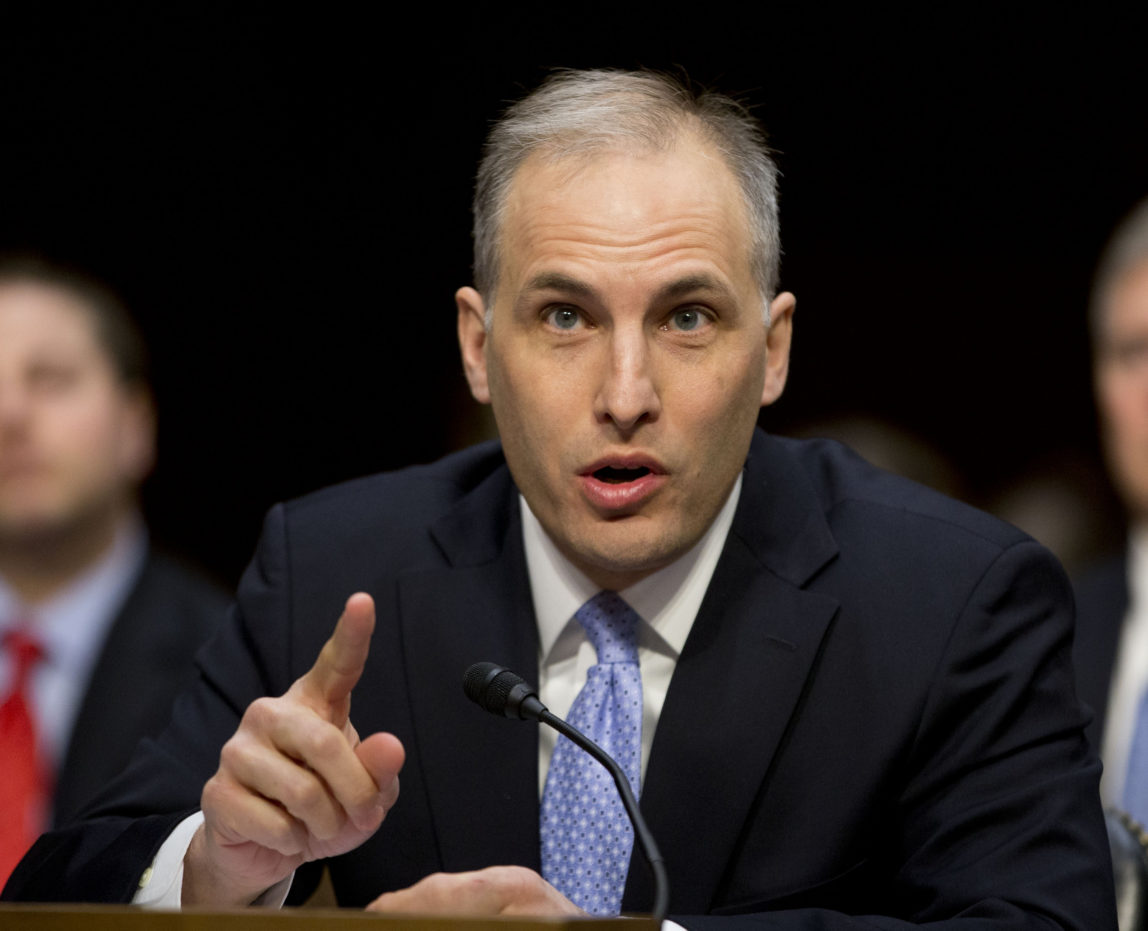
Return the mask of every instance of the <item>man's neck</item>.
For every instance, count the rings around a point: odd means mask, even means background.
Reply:
[[[615,588],[677,655],[684,644],[711,579],[731,528],[742,487],[740,477],[722,508],[701,539],[683,556],[632,585]],[[547,655],[579,606],[599,590],[600,582],[589,577],[565,557],[534,515],[525,499],[521,498],[522,527],[527,566],[543,658]]]
[[[47,601],[63,590],[68,584],[110,552],[119,531],[133,519],[133,511],[120,508],[98,515],[93,515],[76,526],[63,530],[0,539],[0,575],[24,604],[31,606]]]

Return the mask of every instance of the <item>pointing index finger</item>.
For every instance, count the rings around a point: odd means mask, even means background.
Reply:
[[[362,673],[369,651],[370,641],[375,622],[374,602],[370,595],[360,592],[350,596],[331,636],[325,644],[313,666],[297,683],[303,694],[305,701],[337,725],[342,726],[348,719],[351,693]]]

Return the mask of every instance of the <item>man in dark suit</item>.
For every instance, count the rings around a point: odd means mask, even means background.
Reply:
[[[0,631],[6,644],[25,638],[44,653],[28,677],[26,694],[41,771],[31,812],[10,785],[0,803],[0,845],[13,859],[0,865],[4,879],[39,831],[70,819],[89,798],[123,770],[141,736],[162,730],[176,692],[191,681],[191,657],[225,611],[223,593],[150,547],[135,505],[135,489],[150,467],[153,454],[153,417],[142,341],[119,301],[98,282],[37,257],[9,255],[0,258]],[[0,703],[15,689],[17,678],[13,653],[0,652]],[[11,773],[18,750],[5,744],[5,763]]]
[[[172,725],[82,824],[41,840],[16,874],[6,896],[227,905],[274,900],[307,894],[315,866],[326,859],[340,903],[389,911],[580,915],[578,886],[547,866],[552,743],[530,725],[496,720],[469,705],[457,684],[466,665],[489,658],[523,672],[557,713],[576,712],[602,667],[631,661],[598,657],[580,602],[615,591],[636,614],[641,690],[640,800],[669,865],[672,911],[687,928],[745,920],[772,928],[1114,927],[1110,865],[1095,789],[1099,772],[1070,681],[1071,597],[1056,561],[1023,534],[984,515],[872,468],[836,444],[777,440],[755,430],[756,415],[786,384],[794,296],[778,292],[774,171],[754,124],[736,105],[649,74],[562,74],[513,108],[491,134],[476,193],[476,287],[457,292],[460,346],[473,395],[493,405],[502,439],[429,466],[346,484],[272,510],[229,623],[203,654],[201,683],[177,705]],[[621,909],[648,908],[652,880],[636,855],[626,857]],[[597,836],[598,809],[590,807],[587,847],[607,884],[614,879],[613,848]],[[320,619],[342,613],[330,640]]]
[[[1079,622],[1075,653],[1082,698],[1097,712],[1090,734],[1102,751],[1106,769],[1101,791],[1107,803],[1131,811],[1138,820],[1148,821],[1148,759],[1135,764],[1132,750],[1148,679],[1148,393],[1148,204],[1147,200],[1134,209],[1113,234],[1098,264],[1090,306],[1095,391],[1109,471],[1130,519],[1126,551],[1081,577],[1076,585]]]

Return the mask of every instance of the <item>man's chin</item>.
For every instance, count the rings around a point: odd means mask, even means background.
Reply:
[[[635,540],[619,541],[610,546],[598,545],[581,548],[572,560],[588,577],[602,588],[617,591],[628,587],[670,564],[688,550],[689,546],[674,546],[667,541]]]
[[[26,506],[0,509],[0,546],[8,548],[18,547],[27,549],[50,548],[81,534],[90,533],[93,527],[101,525],[108,519],[108,509],[95,507],[83,508],[57,505],[44,504],[37,508]]]
[[[69,522],[55,515],[21,513],[17,514],[0,515],[0,547],[35,547],[51,545],[68,534]]]

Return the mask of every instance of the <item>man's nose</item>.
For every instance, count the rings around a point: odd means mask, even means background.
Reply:
[[[618,429],[627,432],[646,422],[652,422],[660,416],[661,401],[649,345],[644,333],[616,330],[609,336],[599,390],[595,402],[595,414],[600,421],[613,423]]]

